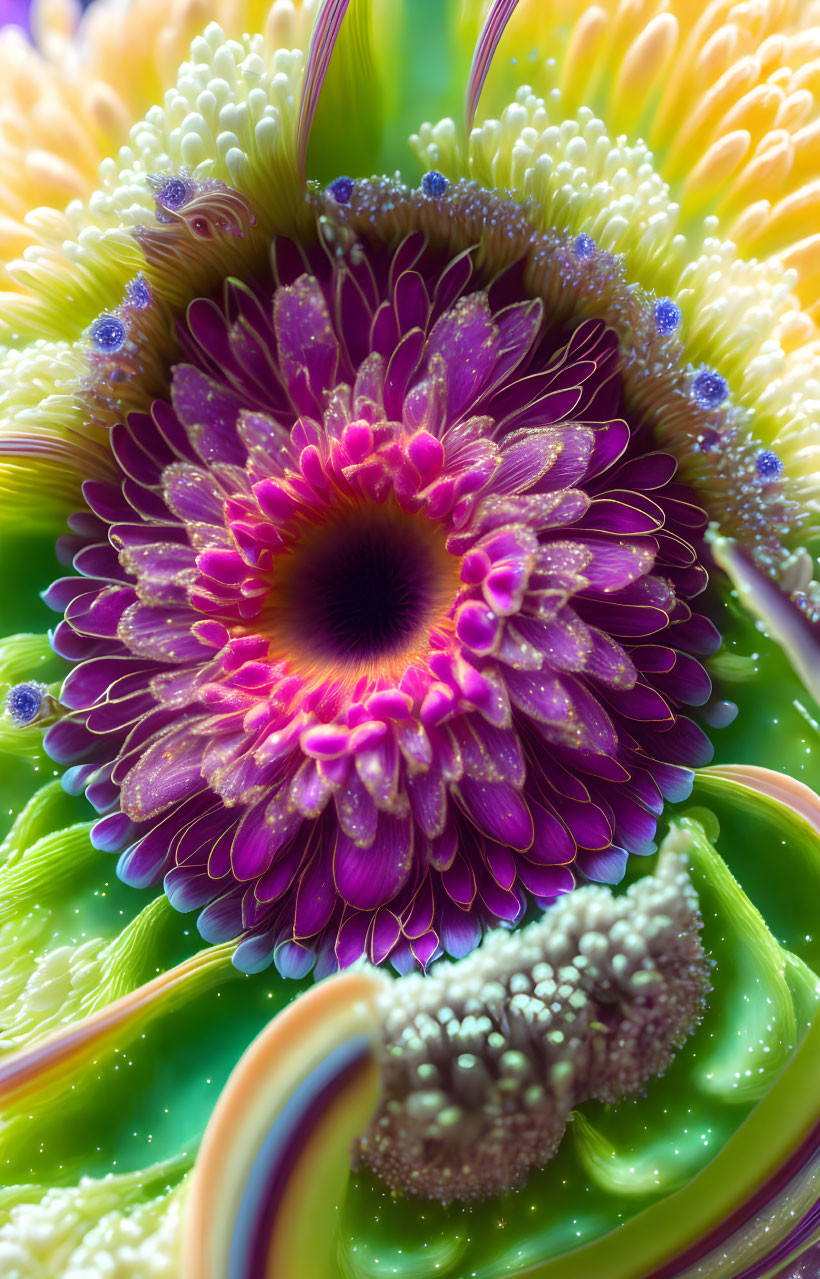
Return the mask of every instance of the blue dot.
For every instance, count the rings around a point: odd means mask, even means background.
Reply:
[[[104,314],[94,321],[91,327],[91,340],[98,351],[104,354],[113,354],[122,349],[126,342],[127,332],[124,323],[116,315]]]
[[[756,457],[756,466],[759,477],[765,482],[772,482],[778,480],[784,471],[783,463],[775,452],[768,450],[764,450]]]
[[[680,324],[682,316],[680,308],[670,299],[665,297],[657,300],[654,305],[654,315],[657,332],[662,335],[668,335],[675,331]]]
[[[191,184],[182,178],[177,177],[167,180],[159,190],[156,198],[163,207],[174,212],[183,207],[192,194]]]
[[[580,233],[574,241],[573,248],[576,256],[583,260],[591,258],[595,251],[596,247],[595,243],[590,236],[585,233]]]
[[[713,409],[718,407],[726,398],[728,394],[728,384],[725,378],[714,370],[704,367],[693,380],[692,390],[696,400],[703,409]]]
[[[15,725],[23,727],[31,723],[37,718],[40,711],[43,699],[43,689],[39,685],[31,683],[22,683],[14,686],[10,689],[6,699],[6,710]]]
[[[126,288],[126,300],[135,310],[146,310],[151,304],[151,292],[149,286],[142,273],[138,273],[136,277],[130,281]]]
[[[430,171],[423,176],[421,184],[423,192],[428,196],[432,198],[439,198],[443,196],[448,189],[450,184],[448,179],[441,173],[437,171]]]
[[[712,428],[707,428],[699,437],[697,447],[700,451],[707,452],[711,452],[719,446],[720,442],[720,436],[718,432]]]
[[[328,185],[327,191],[337,204],[348,204],[350,200],[356,185],[355,180],[348,176],[340,176]]]

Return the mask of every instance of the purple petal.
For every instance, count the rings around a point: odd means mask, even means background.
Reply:
[[[478,293],[459,298],[452,307],[434,326],[428,342],[428,363],[438,354],[444,362],[447,378],[447,401],[450,420],[456,419],[476,399],[479,392],[492,373],[493,365],[493,349],[498,333],[484,295]]]
[[[158,882],[173,856],[168,845],[168,835],[165,829],[159,827],[159,831],[151,832],[122,853],[117,864],[116,873],[123,882],[135,888],[145,888]]]
[[[197,920],[197,928],[204,940],[212,944],[218,944],[236,937],[243,931],[241,894],[234,889],[215,900],[202,911]]]
[[[369,946],[371,962],[377,965],[382,963],[393,950],[401,934],[400,922],[396,915],[386,907],[382,907],[376,914],[370,935],[370,942]]]
[[[576,845],[563,822],[552,812],[540,805],[532,804],[531,809],[533,815],[534,831],[533,843],[527,851],[528,858],[542,865],[560,865],[570,863],[575,855]]]
[[[106,743],[88,732],[84,720],[64,718],[53,725],[47,731],[43,740],[44,749],[51,759],[60,764],[75,764],[87,759],[98,759],[106,757]]]
[[[463,778],[455,794],[465,815],[490,837],[513,848],[521,850],[529,848],[533,840],[533,819],[525,801],[518,791],[507,785],[476,782],[469,778]]]
[[[363,850],[344,834],[339,834],[333,860],[333,872],[337,890],[346,902],[360,909],[371,910],[392,899],[408,878],[412,862],[412,823],[408,820],[403,820],[381,813],[377,836],[371,849]]]
[[[331,917],[337,899],[331,870],[330,859],[320,855],[316,857],[302,874],[299,881],[297,892],[293,927],[295,936],[301,938],[311,937],[324,929]]]
[[[66,620],[78,631],[95,637],[115,638],[121,618],[126,609],[136,601],[136,593],[131,586],[110,586],[93,595],[84,595],[72,601],[66,609]]]
[[[243,407],[241,401],[221,383],[209,377],[194,366],[177,364],[172,370],[171,399],[174,410],[180,421],[187,427],[202,460],[207,463],[227,462],[241,465],[244,461],[244,452],[238,437],[236,427],[239,411]]]
[[[300,980],[309,974],[314,966],[316,957],[314,953],[295,941],[284,941],[277,945],[273,953],[273,963],[282,977],[294,980]],[[257,968],[250,971],[258,971]]]
[[[175,866],[164,876],[164,891],[174,909],[182,913],[203,907],[213,899],[219,889],[216,883],[207,873],[190,869],[184,866]]]
[[[264,874],[270,866],[277,844],[272,831],[265,819],[265,806],[261,804],[247,812],[241,820],[234,836],[231,849],[231,869],[238,880],[254,879]]]
[[[249,937],[240,942],[233,954],[232,959],[233,964],[241,973],[254,974],[267,970],[274,958],[274,950],[271,936],[268,931],[260,935]]]
[[[432,930],[411,942],[411,951],[422,968],[424,970],[441,949],[437,934]],[[472,948],[469,944],[466,953]],[[455,954],[455,950],[450,952]]]
[[[440,929],[441,941],[447,953],[456,959],[463,958],[475,948],[481,937],[481,924],[476,914],[469,910],[463,910],[453,904],[444,904],[440,914]],[[413,950],[419,956],[425,952],[424,937],[413,942]]]
[[[555,464],[563,451],[564,446],[560,429],[517,432],[505,440],[501,447],[501,464],[493,477],[492,492],[498,494],[513,494],[529,488],[545,475]]]
[[[522,857],[517,863],[518,877],[525,888],[538,898],[551,898],[573,890],[575,881],[572,872],[566,865],[543,865],[533,863]]]
[[[334,384],[338,359],[338,346],[323,293],[315,278],[304,275],[293,284],[277,291],[274,303],[274,323],[280,363],[290,395],[298,411],[308,413],[322,405],[322,393]]]
[[[122,806],[136,820],[143,821],[155,816],[172,804],[189,797],[203,787],[200,770],[203,748],[202,738],[193,737],[186,727],[165,733],[159,740],[147,748],[122,782]]]
[[[466,908],[470,906],[475,898],[476,888],[474,876],[467,860],[458,853],[449,867],[441,873],[441,882],[448,897],[459,906]]]
[[[609,884],[619,884],[623,878],[628,860],[628,855],[624,850],[611,845],[608,849],[601,851],[580,850],[576,859],[577,864],[582,873],[589,879],[594,881]]]
[[[157,607],[140,603],[132,604],[124,613],[119,624],[119,636],[132,652],[139,656],[165,662],[183,663],[195,660],[206,660],[212,656],[212,648],[201,642],[191,628],[192,615],[189,609],[169,607]]]
[[[342,968],[348,967],[364,954],[367,936],[371,920],[370,914],[364,911],[349,911],[345,916],[339,928],[335,951],[339,963]]]
[[[125,813],[117,812],[104,817],[93,826],[90,835],[90,840],[93,847],[105,852],[117,852],[134,839],[136,828],[131,820]]]

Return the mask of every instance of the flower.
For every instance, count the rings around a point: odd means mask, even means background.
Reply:
[[[618,335],[600,319],[573,326],[573,306],[606,289],[630,306],[609,254],[579,272],[577,246],[533,236],[515,209],[467,188],[418,197],[392,185],[337,183],[315,211],[326,242],[300,254],[275,238],[272,277],[188,307],[166,397],[114,426],[111,439],[120,482],[84,484],[92,516],[64,549],[79,574],[54,583],[45,599],[67,615],[53,636],[57,653],[78,663],[61,690],[68,713],[46,733],[45,748],[104,815],[91,832],[97,847],[123,851],[117,873],[137,887],[159,880],[180,910],[205,906],[198,928],[210,942],[250,933],[237,952],[238,965],[259,968],[273,956],[286,976],[348,964],[362,953],[404,967],[472,949],[486,924],[520,919],[529,894],[541,905],[574,886],[571,864],[590,879],[619,880],[629,851],[648,852],[663,799],[688,795],[692,765],[709,762],[709,742],[680,707],[707,701],[711,683],[695,657],[720,643],[715,627],[687,604],[706,584],[701,537],[706,520],[686,488],[672,483],[676,461],[648,447],[644,423],[627,412],[617,370]],[[90,326],[91,359],[108,398],[140,359],[130,294],[123,308]],[[657,323],[633,305],[634,365],[674,361],[657,340]],[[209,195],[172,178],[156,195],[162,221],[197,198],[197,217],[205,217]],[[491,244],[476,262],[468,247],[481,223],[506,230],[501,252]],[[552,315],[541,299],[562,299]],[[149,263],[160,255],[154,231]]]
[[[813,708],[782,659],[816,692],[818,595],[811,549],[818,502],[816,148],[814,3],[651,7],[496,2],[430,6],[427,25],[410,6],[339,0],[274,5],[94,3],[78,28],[54,0],[33,17],[39,48],[11,28],[0,37],[4,81],[0,445],[11,624],[27,631],[0,645],[7,695],[0,730],[15,821],[0,854],[4,1124],[0,1145],[20,1184],[63,1180],[121,1157],[122,1077],[141,1075],[128,1105],[151,1106],[149,1079],[162,1068],[169,1091],[191,1097],[203,1027],[231,1060],[272,1010],[252,981],[227,990],[227,967],[322,977],[360,957],[423,973],[444,951],[459,961],[498,923],[527,982],[525,914],[575,909],[584,881],[629,878],[693,783],[721,816],[720,849],[750,895],[739,897],[717,852],[702,853],[703,920],[739,918],[738,953],[760,959],[747,999],[724,947],[707,1019],[641,1107],[618,1109],[674,1148],[654,1102],[694,1098],[703,1129],[727,1143],[761,1096],[780,1106],[775,1074],[798,1049],[813,1006],[810,929],[793,891],[816,852],[814,799],[748,769],[767,760],[811,781]],[[626,1166],[631,1146],[598,1131],[586,1102],[567,1157],[601,1189],[607,1211],[575,1214],[593,1243],[626,1185],[631,1227],[640,1199],[697,1176],[711,1149],[666,1162],[657,1192]],[[756,832],[732,824],[738,794],[761,828],[774,804],[780,879]],[[194,911],[210,949],[197,955],[168,903]],[[80,1123],[59,1127],[63,1108],[112,1130],[86,1151]],[[44,1140],[37,1155],[21,1154],[34,1095]],[[163,1240],[176,1231],[176,1196],[161,1228],[152,1207],[142,1228]],[[62,618],[48,641],[34,596],[40,588]],[[800,1144],[796,1122],[778,1110],[786,1163]],[[69,574],[56,583],[41,547],[54,538]],[[540,1238],[534,1261],[566,1251],[567,1237]],[[90,845],[119,853],[120,887]],[[141,1070],[114,1075],[125,1043]],[[432,74],[446,48],[463,71]],[[751,900],[795,953],[780,952]],[[56,778],[31,793],[31,766]],[[169,1026],[176,1000],[197,1009]],[[530,1102],[516,1089],[513,1128]],[[142,910],[139,887],[164,886]],[[208,1090],[192,1106],[202,1129]],[[147,1022],[159,1011],[162,1052]]]

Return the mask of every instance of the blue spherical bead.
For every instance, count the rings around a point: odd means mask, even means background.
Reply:
[[[449,181],[444,175],[437,171],[430,171],[423,176],[421,185],[423,190],[426,195],[432,198],[439,198],[445,194],[449,186]]]
[[[113,354],[121,350],[125,344],[127,336],[125,324],[116,315],[104,314],[92,324],[90,333],[92,343],[101,354]]]
[[[727,398],[729,388],[726,379],[714,370],[707,368],[703,368],[694,379],[692,386],[693,393],[699,405],[705,409],[715,409]]]
[[[340,176],[328,185],[327,191],[337,204],[347,204],[350,200],[356,184],[354,179],[348,176]]]
[[[27,683],[23,683],[13,686],[6,697],[6,710],[15,725],[22,727],[32,723],[39,713],[43,699],[43,691],[37,684]]]
[[[682,316],[680,308],[670,299],[665,297],[657,300],[654,305],[654,315],[657,332],[662,335],[667,335],[675,331],[680,324]]]
[[[157,199],[164,208],[175,211],[184,206],[191,194],[191,185],[183,178],[176,177],[168,180],[160,189],[157,194]]]
[[[148,308],[151,302],[151,292],[148,283],[140,272],[126,287],[126,300],[135,310],[144,310]]]
[[[781,477],[784,468],[781,460],[775,452],[768,450],[764,450],[756,457],[756,466],[759,477],[766,482],[776,481]]]
[[[595,243],[590,236],[585,233],[580,233],[574,241],[573,248],[576,256],[583,260],[589,259],[595,251],[596,247]]]

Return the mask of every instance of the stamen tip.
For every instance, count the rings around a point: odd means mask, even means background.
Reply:
[[[133,309],[141,311],[146,310],[151,304],[152,297],[151,290],[144,276],[140,271],[126,286],[126,301]]]
[[[48,696],[48,690],[46,686],[39,683],[26,681],[15,685],[11,687],[6,697],[5,710],[15,727],[27,727],[41,718],[45,703]]]
[[[592,257],[596,249],[596,245],[590,236],[585,233],[581,233],[576,238],[573,244],[573,249],[576,256],[582,260],[587,260]]]
[[[756,459],[756,467],[759,478],[766,483],[774,482],[780,479],[784,469],[782,461],[777,454],[770,450],[764,450],[759,453]]]
[[[100,354],[114,354],[120,351],[125,344],[127,337],[126,326],[118,316],[108,313],[104,313],[93,322],[90,331],[91,342]]]
[[[700,407],[708,410],[717,408],[728,397],[729,389],[726,379],[716,371],[707,367],[703,367],[694,378],[692,385],[692,391],[695,398]]]
[[[435,198],[439,198],[443,196],[448,189],[450,184],[448,179],[440,172],[433,170],[423,176],[421,185],[424,192],[428,197]]]
[[[340,176],[330,183],[327,188],[327,192],[336,203],[344,205],[349,203],[355,187],[355,180],[348,176]]]
[[[654,305],[654,315],[657,332],[664,336],[669,335],[677,329],[681,323],[682,315],[680,308],[668,296],[657,300]]]

